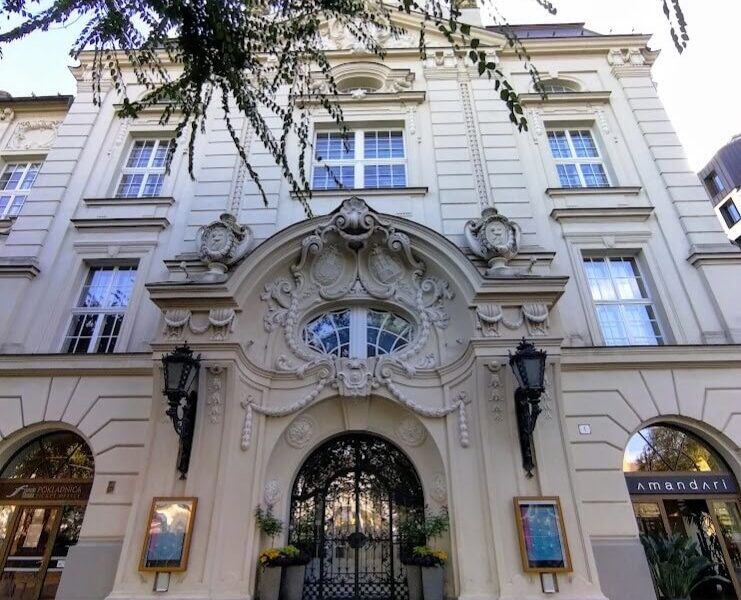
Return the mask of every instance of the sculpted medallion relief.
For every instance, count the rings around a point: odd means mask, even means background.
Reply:
[[[521,230],[517,224],[502,215],[494,207],[488,207],[483,210],[480,218],[471,220],[466,223],[464,230],[465,237],[471,249],[475,254],[488,261],[489,267],[485,274],[488,278],[507,277],[523,274],[525,271],[505,266],[514,258],[520,250]]]
[[[415,447],[423,444],[427,436],[427,431],[420,421],[414,418],[406,418],[399,423],[396,430],[400,440],[405,444],[409,446]]]
[[[311,442],[316,426],[314,419],[308,415],[300,415],[293,420],[286,430],[285,435],[286,442],[293,447],[299,449],[306,447]]]

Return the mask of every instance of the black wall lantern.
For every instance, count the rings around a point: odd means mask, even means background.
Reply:
[[[168,399],[168,407],[165,413],[171,418],[175,431],[180,438],[177,468],[181,475],[181,479],[185,479],[189,464],[195,423],[197,402],[197,383],[200,365],[200,355],[194,356],[192,351],[187,344],[181,347],[176,347],[172,353],[162,357],[165,387],[163,391]]]
[[[510,353],[509,363],[513,371],[518,384],[515,396],[517,422],[523,465],[528,477],[532,477],[534,466],[532,437],[538,417],[541,412],[540,403],[540,398],[544,390],[544,378],[547,353],[537,349],[523,338],[514,354]]]

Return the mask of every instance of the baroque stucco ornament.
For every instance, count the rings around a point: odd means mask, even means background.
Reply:
[[[303,240],[300,255],[291,269],[291,277],[279,279],[265,286],[262,298],[269,305],[263,324],[268,332],[280,328],[292,356],[280,355],[276,362],[277,369],[302,378],[311,373],[315,382],[309,392],[297,402],[285,408],[273,409],[250,402],[245,405],[246,419],[251,419],[251,410],[270,416],[285,416],[299,411],[313,404],[326,387],[335,388],[341,396],[356,398],[368,397],[374,389],[385,387],[395,401],[421,416],[439,418],[458,412],[461,445],[468,446],[467,407],[470,401],[465,394],[457,396],[443,408],[430,408],[411,402],[394,380],[396,373],[414,375],[418,365],[429,365],[429,355],[419,358],[434,328],[446,328],[449,321],[445,303],[454,297],[447,281],[428,275],[426,264],[414,255],[409,237],[384,220],[361,199],[354,197],[344,201],[325,221]],[[402,307],[416,318],[414,338],[407,346],[390,354],[368,358],[351,358],[318,353],[303,342],[300,326],[303,316],[328,301],[338,301],[342,299],[390,302]]]
[[[480,218],[467,221],[464,230],[466,239],[472,251],[478,256],[488,261],[489,268],[484,275],[492,278],[501,277],[507,277],[524,274],[524,270],[507,267],[507,263],[517,255],[520,249],[521,231],[520,226],[502,215],[493,207],[483,208]]]
[[[198,281],[216,283],[225,281],[228,269],[246,255],[253,240],[252,232],[248,226],[237,224],[235,217],[229,213],[222,213],[218,220],[200,228],[197,234],[198,251],[201,262],[208,267],[209,271],[198,277]]]

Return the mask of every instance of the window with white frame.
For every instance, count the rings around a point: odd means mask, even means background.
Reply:
[[[569,83],[558,80],[542,80],[534,86],[536,92],[548,94],[576,92],[579,91],[577,86],[569,82]]]
[[[414,331],[412,323],[403,317],[395,313],[378,309],[370,309],[362,307],[352,307],[325,313],[309,321],[303,329],[303,340],[309,347],[318,352],[338,357],[363,358],[385,355],[405,348],[411,341]]]
[[[583,259],[592,299],[594,303],[600,328],[606,345],[660,345],[664,343],[653,302],[650,297],[644,280],[640,273],[635,258],[628,256],[587,257]]]
[[[133,142],[127,160],[122,169],[121,176],[116,191],[116,197],[126,198],[145,197],[155,197],[161,195],[165,174],[166,158],[169,150],[175,140],[169,139],[140,139]]]
[[[342,188],[401,188],[407,186],[406,152],[403,131],[399,129],[386,129],[382,130],[351,130],[344,138],[342,132],[328,131],[318,131],[315,137],[312,182],[312,189],[323,190]]]
[[[71,323],[64,344],[64,351],[68,353],[113,353],[123,320],[134,286],[137,270],[137,266],[126,266],[107,266],[91,267],[76,305],[73,309]]]
[[[35,180],[41,167],[41,161],[34,162],[14,162],[6,164],[0,176],[0,218],[14,217],[18,215]]]
[[[547,133],[551,154],[555,162],[560,184],[563,188],[586,188],[609,187],[610,183],[598,148],[591,131],[587,129],[550,129]]]

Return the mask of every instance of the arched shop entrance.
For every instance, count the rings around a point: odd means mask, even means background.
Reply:
[[[720,456],[706,443],[698,437],[678,427],[658,424],[640,430],[630,440],[626,449],[623,467],[640,533],[644,534],[667,533],[678,533],[696,542],[699,550],[714,564],[716,573],[730,580],[731,585],[713,581],[697,588],[692,596],[692,600],[735,600],[741,597],[741,516],[738,487],[734,475]]]
[[[94,461],[89,446],[78,436],[68,431],[57,431],[36,437],[15,453],[0,472],[0,597],[4,600],[51,600],[55,598],[69,548],[77,543],[94,474]]]
[[[369,598],[376,600],[406,600],[408,596],[406,571],[401,559],[403,549],[400,533],[407,519],[419,519],[423,513],[424,503],[421,484],[415,468],[403,452],[387,441],[368,434],[349,434],[331,439],[313,452],[304,463],[295,482],[292,493],[289,540],[313,557],[305,572],[304,600],[329,600]]]

